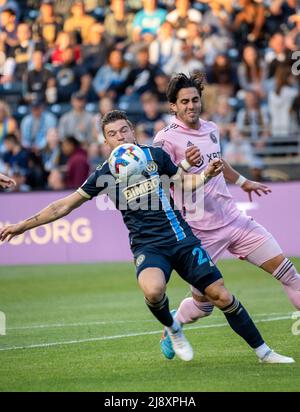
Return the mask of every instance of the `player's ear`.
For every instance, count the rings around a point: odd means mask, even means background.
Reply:
[[[175,103],[169,103],[170,110],[172,114],[176,114],[177,112],[176,110],[177,108]]]

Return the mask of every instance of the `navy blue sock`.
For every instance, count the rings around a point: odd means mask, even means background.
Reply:
[[[246,310],[240,302],[233,296],[233,300],[231,304],[220,310],[222,310],[228,322],[232,329],[246,341],[251,347],[255,349],[262,345],[264,341],[260,333]]]
[[[173,318],[170,312],[169,307],[169,303],[168,296],[164,295],[161,301],[156,303],[150,303],[145,297],[145,302],[149,309],[152,313],[158,320],[161,323],[165,326],[169,327],[172,326],[173,322]]]

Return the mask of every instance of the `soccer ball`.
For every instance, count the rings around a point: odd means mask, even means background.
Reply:
[[[113,176],[121,180],[124,180],[134,175],[140,175],[146,167],[147,163],[147,159],[145,154],[142,149],[138,146],[134,144],[122,144],[113,150],[108,160],[110,170]]]

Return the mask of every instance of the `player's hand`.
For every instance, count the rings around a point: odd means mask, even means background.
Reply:
[[[21,222],[16,224],[8,225],[1,228],[0,231],[0,241],[4,241],[5,240],[10,241],[12,238],[25,232],[25,230]]]
[[[0,173],[0,187],[5,189],[8,188],[15,186],[16,186],[16,184],[15,180]]]
[[[251,203],[252,201],[252,192],[254,192],[259,196],[261,196],[262,193],[266,195],[269,193],[273,192],[272,191],[269,187],[265,185],[254,181],[248,180],[246,180],[244,184],[241,187],[244,191],[248,193],[249,199]]]
[[[223,161],[220,159],[215,159],[210,162],[205,170],[205,174],[207,178],[215,177],[223,171],[224,167]]]
[[[191,166],[195,166],[200,162],[201,158],[201,154],[200,149],[196,146],[191,146],[189,147],[188,147],[185,153],[186,159]]]

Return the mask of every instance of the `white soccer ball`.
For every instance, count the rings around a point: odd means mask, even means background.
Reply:
[[[138,146],[134,144],[122,144],[113,150],[108,160],[110,170],[113,176],[121,180],[126,179],[134,175],[140,175],[146,167],[147,163],[147,159],[145,154],[143,150]]]

